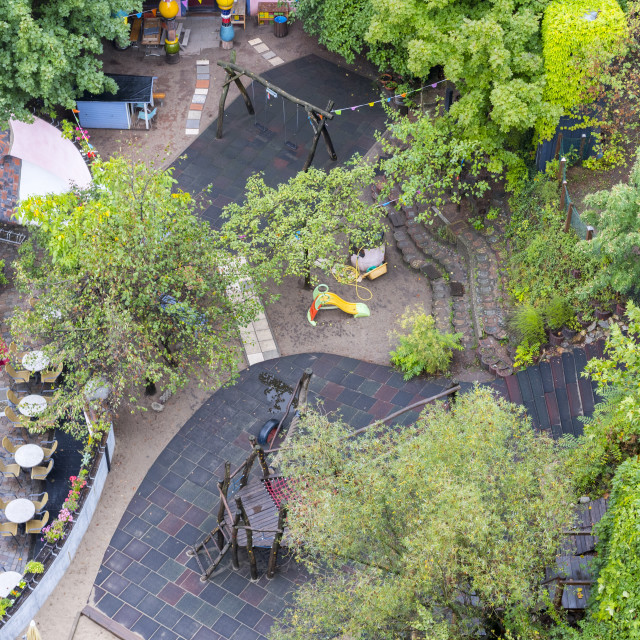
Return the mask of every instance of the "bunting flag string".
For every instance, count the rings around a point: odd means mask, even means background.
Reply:
[[[405,97],[409,95],[423,90],[427,88],[436,88],[440,84],[448,80],[444,79],[429,85],[425,85],[417,89],[374,101],[357,105],[356,106],[344,107],[338,109],[334,109],[331,111],[337,115],[341,115],[342,111],[349,110],[354,111],[362,107],[367,106],[372,107],[376,104],[385,102],[389,102],[393,99],[400,97]]]
[[[150,13],[154,17],[156,17],[157,9],[152,9],[142,12],[136,12],[129,14],[118,16],[123,19],[126,24],[129,17],[141,18],[148,15]],[[187,8],[188,0],[182,0],[182,4]]]

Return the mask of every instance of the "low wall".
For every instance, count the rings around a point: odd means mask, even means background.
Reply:
[[[16,612],[5,623],[0,630],[0,637],[7,640],[19,637],[56,587],[68,568],[87,530],[97,506],[109,472],[110,463],[115,449],[115,434],[112,426],[107,438],[106,448],[98,467],[94,481],[87,495],[81,510],[76,519],[73,528],[67,537],[63,546],[34,589],[24,600]]]

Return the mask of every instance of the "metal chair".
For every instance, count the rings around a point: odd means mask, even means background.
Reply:
[[[20,465],[16,464],[6,464],[0,459],[0,472],[5,476],[10,476],[14,477],[20,486],[22,486],[18,477],[21,471]]]
[[[19,444],[15,444],[8,436],[4,436],[2,440],[2,445],[7,452],[13,456],[20,447],[25,444],[24,440]]]
[[[5,408],[4,414],[13,424],[22,426],[28,428],[30,421],[29,417],[16,413],[12,407],[9,406]]]
[[[18,405],[22,398],[11,389],[8,389],[6,393],[7,398],[10,403],[15,407]],[[26,392],[19,392],[22,393],[24,397],[25,396],[27,395]]]
[[[34,519],[28,521],[25,525],[25,534],[39,534],[42,532],[42,528],[47,524],[49,517],[49,512],[45,511],[43,515],[42,519],[38,520]]]
[[[52,455],[54,454],[57,449],[58,445],[58,441],[54,440],[51,447],[50,448],[46,448],[42,447],[44,452],[44,462],[47,463],[51,460]]]
[[[27,352],[28,351],[20,351],[16,343],[12,341],[9,346],[9,352],[11,359],[15,362],[21,363],[22,359]]]
[[[28,385],[31,376],[31,372],[27,370],[16,370],[9,362],[5,366],[5,371],[14,382],[18,383],[23,383]]]
[[[44,390],[44,385],[47,384],[54,385],[61,373],[63,369],[63,364],[61,363],[54,369],[41,371],[40,374],[42,385],[41,393],[53,393],[56,389],[53,388],[48,390]]]
[[[157,112],[157,108],[154,107],[151,111],[147,111],[146,115],[144,111],[139,111],[137,115],[137,120],[147,123],[152,123],[155,116]]]
[[[52,459],[47,466],[39,466],[31,468],[31,476],[32,480],[40,480],[44,481],[53,468],[54,462]]]
[[[12,536],[17,543],[16,537],[18,532],[18,524],[16,523],[6,522],[8,523],[0,523],[0,536],[5,537]]]
[[[29,497],[34,504],[35,508],[35,515],[41,515],[48,501],[48,492],[44,492],[39,494],[31,494]],[[37,500],[33,500],[34,497]]]
[[[8,500],[4,500],[6,499],[0,497],[0,510],[2,510],[4,511],[9,503],[16,498],[9,498]]]

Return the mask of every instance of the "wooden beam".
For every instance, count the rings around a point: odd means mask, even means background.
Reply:
[[[297,98],[291,94],[266,80],[263,77],[235,64],[235,55],[230,62],[220,60],[216,63],[226,70],[230,76],[231,72],[243,74],[252,79],[260,84],[284,97],[290,101],[311,110],[316,113],[321,114],[324,118],[333,119],[334,114],[329,111],[318,107],[306,101]],[[236,53],[233,50],[232,54]]]

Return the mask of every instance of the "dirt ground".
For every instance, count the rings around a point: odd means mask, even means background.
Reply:
[[[125,509],[150,466],[173,436],[211,394],[193,385],[170,399],[162,413],[150,411],[132,415],[122,410],[115,426],[117,443],[112,469],[93,520],[71,565],[55,591],[35,617],[43,638],[61,640],[108,640],[114,636],[82,617],[73,636],[69,636],[77,613],[87,602],[105,550]],[[311,292],[288,280],[279,290],[280,300],[266,309],[283,355],[311,351],[337,353],[388,365],[389,341],[388,332],[407,304],[422,303],[428,311],[431,304],[429,291],[418,273],[405,267],[395,249],[390,247],[387,256],[389,263],[388,274],[374,281],[364,283],[372,292],[373,298],[365,303],[371,308],[371,317],[356,320],[340,311],[321,311],[315,329],[306,321],[306,311],[311,302]],[[139,129],[130,131],[90,130],[91,141],[104,159],[118,150],[128,157],[145,160],[164,167],[174,161],[196,137],[185,135],[186,116],[195,84],[195,62],[199,59],[210,59],[214,75],[212,86],[204,110],[201,131],[216,118],[222,73],[214,64],[217,59],[228,58],[228,53],[218,49],[197,49],[182,58],[178,65],[167,65],[162,58],[143,58],[138,50],[118,52],[106,44],[103,60],[107,72],[158,76],[157,89],[166,93],[164,105],[159,108],[157,126],[149,131]],[[270,27],[258,27],[251,18],[245,31],[236,28],[236,47],[239,62],[260,73],[272,67],[246,43],[249,39],[259,37],[286,62],[313,53],[337,62],[337,57],[329,53],[303,32],[299,24],[294,24],[286,38],[276,39]],[[358,301],[355,288],[328,281],[331,290],[348,301]],[[365,75],[372,75],[372,67],[357,61],[351,68]],[[229,98],[236,95],[233,86]],[[363,290],[359,295],[369,297]]]

